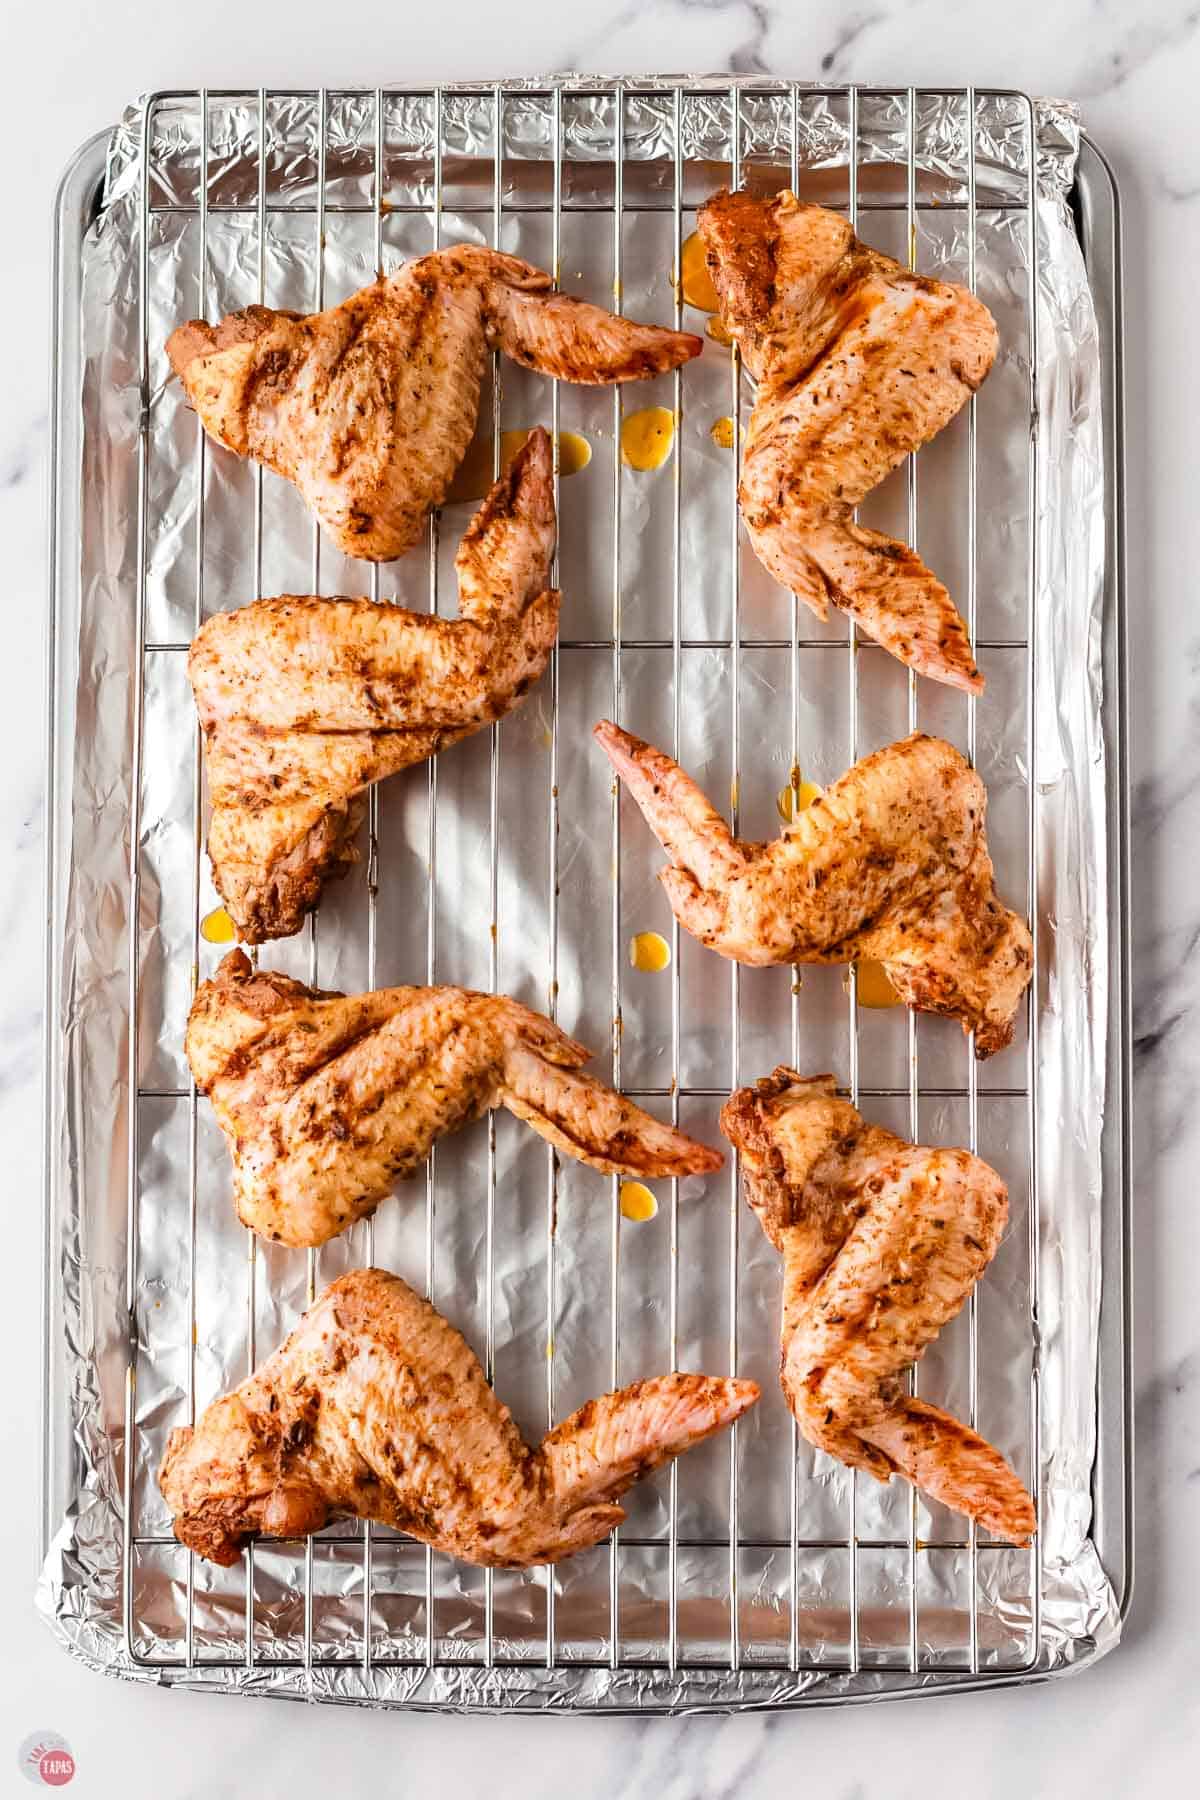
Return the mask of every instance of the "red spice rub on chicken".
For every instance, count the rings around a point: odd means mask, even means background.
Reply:
[[[340,1278],[320,1296],[285,1343],[242,1385],[210,1406],[194,1427],[173,1430],[158,1478],[180,1541],[214,1563],[233,1564],[248,1538],[307,1536],[337,1513],[372,1520],[475,1564],[516,1567],[555,1561],[601,1540],[625,1517],[618,1500],[635,1481],[734,1421],[760,1398],[754,1381],[678,1373],[648,1379],[589,1402],[531,1449],[487,1382],[478,1360],[458,1330],[399,1278],[378,1269],[360,1269]]]
[[[944,1410],[905,1391],[903,1373],[961,1308],[997,1250],[1008,1219],[1007,1190],[993,1168],[965,1150],[915,1146],[864,1120],[849,1102],[838,1097],[833,1076],[803,1077],[783,1066],[754,1087],[738,1090],[722,1110],[722,1129],[742,1155],[747,1199],[783,1260],[781,1384],[805,1439],[830,1455],[885,1482],[895,1473],[1012,1544],[1026,1544],[1038,1528],[1033,1500],[1000,1451]]]
[[[185,1050],[198,1086],[209,1098],[234,1156],[234,1197],[240,1220],[265,1238],[295,1246],[318,1246],[374,1210],[396,1183],[422,1165],[436,1139],[501,1105],[567,1154],[604,1172],[659,1177],[711,1172],[721,1165],[721,1155],[653,1117],[609,1087],[579,1071],[590,1055],[549,1020],[507,997],[442,986],[390,988],[352,996],[317,991],[281,974],[253,969],[244,952],[235,949],[199,988],[189,1018]]]
[[[557,636],[560,594],[548,584],[556,534],[549,434],[538,427],[493,487],[469,526],[458,551],[459,618],[444,618],[373,600],[284,596],[210,617],[194,639],[187,664],[203,732],[212,815],[208,843],[215,884],[244,942],[255,943],[294,934],[318,902],[325,881],[342,874],[358,857],[354,842],[369,784],[430,757],[511,711],[541,676]]]
[[[699,210],[698,227],[721,306],[721,320],[759,386],[744,444],[740,489],[741,511],[757,555],[772,575],[825,619],[831,601],[902,662],[929,677],[976,694],[984,686],[961,618],[944,586],[910,546],[854,523],[853,510],[903,459],[945,427],[986,377],[997,351],[997,329],[985,306],[964,287],[920,276],[860,242],[845,217],[781,192],[768,200],[742,192],[717,194]]]
[[[919,732],[863,758],[842,775],[771,844],[739,841],[697,786],[667,755],[606,721],[594,733],[672,862],[659,874],[675,915],[684,928],[722,955],[746,964],[837,963],[868,956],[881,962],[893,987],[910,1007],[959,1019],[981,1059],[1005,1047],[1012,1039],[1015,1014],[1032,975],[1032,941],[1027,925],[998,899],[985,831],[986,793],[978,775],[951,744]]]
[[[642,379],[676,367],[701,351],[703,341],[694,335],[632,321],[554,290],[552,276],[511,255],[462,244],[415,259],[328,310],[308,317],[255,305],[216,324],[193,320],[177,329],[167,342],[169,358],[207,432],[222,445],[294,482],[338,547],[348,555],[377,562],[397,558],[419,541],[429,511],[443,503],[474,432],[487,353],[494,349],[543,374],[576,383],[603,384]]]

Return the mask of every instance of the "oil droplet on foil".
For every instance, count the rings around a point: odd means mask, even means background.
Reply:
[[[684,302],[698,310],[712,314],[718,312],[720,302],[706,262],[704,247],[698,232],[694,232],[683,242],[681,254],[681,285]]]
[[[494,439],[489,435],[476,437],[470,445],[447,494],[447,504],[483,500],[494,483]],[[589,440],[575,432],[561,432],[558,439],[560,476],[567,477],[584,470],[591,461],[592,451]],[[506,470],[529,437],[532,428],[509,429],[501,433],[501,470]]]
[[[589,440],[578,433],[566,431],[560,433],[558,438],[559,468],[560,476],[567,477],[580,472],[587,467],[592,458],[592,448]]]
[[[867,958],[857,961],[857,1005],[870,1009],[889,1009],[903,1004],[899,995],[892,985],[882,964],[874,959]],[[847,975],[845,985],[849,992],[849,979]]]
[[[776,802],[779,815],[785,824],[790,824],[822,795],[823,790],[817,783],[800,779],[798,770],[792,782],[779,791]]]
[[[636,934],[630,941],[630,962],[635,969],[645,972],[661,972],[669,966],[671,961],[671,949],[669,943],[656,931],[647,931]]]
[[[200,925],[201,936],[208,942],[215,944],[225,944],[235,942],[237,935],[235,924],[226,910],[222,907],[218,907],[205,916]]]
[[[493,438],[481,436],[472,440],[447,492],[446,503],[451,504],[459,502],[481,500],[489,490],[494,480]]]
[[[650,407],[627,415],[621,424],[621,450],[623,463],[636,470],[647,471],[661,467],[670,458],[675,432],[675,420],[672,412],[663,407]]]
[[[647,1222],[656,1216],[658,1209],[658,1203],[652,1191],[642,1183],[635,1181],[627,1181],[620,1185],[620,1209],[623,1217],[633,1222]]]
[[[710,436],[715,445],[721,449],[732,450],[734,441],[734,422],[731,416],[725,416],[716,420],[710,428]]]

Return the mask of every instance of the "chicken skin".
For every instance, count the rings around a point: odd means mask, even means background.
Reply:
[[[501,1105],[565,1153],[605,1173],[661,1177],[710,1172],[721,1166],[722,1156],[652,1117],[602,1083],[577,1072],[590,1053],[545,1018],[509,998],[449,987],[403,987],[348,996],[314,990],[281,974],[256,971],[242,950],[233,950],[198,991],[187,1023],[186,1052],[199,1089],[209,1097],[234,1154],[234,1197],[240,1220],[261,1236],[293,1246],[317,1246],[373,1211],[391,1188],[423,1163],[436,1139]]]
[[[465,534],[456,559],[461,616],[452,620],[365,600],[288,597],[265,600],[208,619],[191,645],[189,673],[203,730],[212,815],[208,844],[215,884],[244,942],[291,936],[318,902],[324,881],[345,871],[358,857],[353,841],[368,784],[424,759],[506,714],[541,675],[557,635],[560,595],[548,585],[555,538],[551,448],[547,432],[538,428],[488,495]]]
[[[975,1052],[982,1059],[1010,1043],[1016,1010],[1032,975],[1032,941],[1026,924],[997,899],[985,832],[986,796],[982,782],[960,753],[945,741],[918,733],[861,759],[808,807],[773,844],[736,841],[727,824],[690,778],[666,755],[605,720],[594,732],[672,862],[659,876],[681,926],[731,960],[747,964],[838,963],[869,956],[881,962],[896,992],[910,1007],[956,1018],[975,1035]]]
[[[997,351],[997,331],[988,309],[965,288],[916,275],[860,242],[845,218],[781,192],[769,200],[723,191],[701,207],[697,221],[725,324],[758,386],[745,441],[739,497],[743,517],[756,554],[769,572],[824,620],[831,600],[902,663],[935,680],[976,694],[984,687],[963,622],[946,590],[911,547],[853,522],[853,510],[898,464],[949,423],[988,374]]]
[[[1038,1528],[1034,1503],[1014,1471],[994,1447],[942,1409],[906,1393],[901,1376],[969,1297],[1001,1241],[1008,1217],[1007,1188],[992,1168],[965,1150],[915,1146],[864,1120],[827,1075],[806,1079],[782,1066],[771,1077],[736,1092],[722,1110],[722,1130],[742,1154],[747,1199],[770,1241],[783,1257],[781,1386],[802,1433],[817,1448],[885,1482],[895,1473],[1008,1542],[1026,1544]]]
[[[248,1380],[209,1407],[195,1427],[173,1430],[158,1478],[180,1542],[216,1563],[230,1565],[253,1536],[296,1537],[318,1531],[333,1513],[370,1519],[475,1564],[519,1568],[558,1560],[602,1540],[625,1516],[618,1500],[638,1479],[728,1425],[756,1403],[760,1392],[755,1382],[679,1373],[648,1379],[587,1403],[531,1449],[488,1384],[478,1360],[460,1333],[398,1276],[367,1267],[340,1277],[312,1305],[290,1337]]]
[[[576,383],[603,384],[646,378],[674,368],[700,352],[703,340],[689,334],[634,322],[554,291],[551,276],[508,254],[464,244],[417,258],[321,314],[306,316],[254,306],[211,325],[199,320],[182,325],[168,339],[167,355],[206,431],[223,446],[294,482],[337,546],[349,556],[378,562],[397,558],[419,541],[429,511],[443,503],[474,432],[486,355],[494,349],[543,374]]]

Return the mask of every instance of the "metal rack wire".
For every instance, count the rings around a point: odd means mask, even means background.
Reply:
[[[731,413],[734,438],[725,526],[730,538],[730,628],[727,636],[685,635],[683,606],[682,496],[687,478],[683,441],[676,440],[671,485],[671,636],[624,636],[622,590],[622,464],[614,455],[609,637],[567,635],[554,652],[547,672],[549,718],[547,1012],[558,1008],[559,890],[559,681],[569,680],[571,653],[594,651],[611,657],[611,716],[623,718],[623,655],[631,650],[659,651],[672,658],[672,753],[681,752],[681,659],[685,651],[728,652],[731,696],[732,826],[736,827],[744,734],[740,678],[743,651],[769,649],[789,658],[791,749],[794,768],[800,761],[800,706],[807,658],[818,656],[822,680],[834,657],[844,657],[848,722],[845,765],[859,757],[859,645],[853,623],[845,640],[803,635],[795,608],[789,637],[750,637],[743,631],[737,506],[744,382],[736,349],[731,356]],[[790,1532],[781,1539],[742,1534],[737,1427],[728,1435],[727,1667],[858,1671],[866,1665],[861,1635],[858,1488],[852,1482],[843,1538],[805,1536],[800,1529],[798,1436],[791,1425]],[[180,308],[206,313],[210,102],[235,97],[206,92],[154,96],[146,104],[142,129],[139,313],[141,406],[136,523],[138,678],[134,701],[133,820],[130,834],[130,1019],[144,1015],[139,987],[143,838],[141,818],[146,673],[151,660],[186,651],[182,639],[147,640],[148,546],[155,525],[151,500],[151,347],[148,326],[153,214],[153,127],[156,107],[180,99],[194,99],[201,122],[196,210],[200,230],[199,292],[180,296]],[[190,1423],[196,1410],[197,1140],[200,1108],[194,1082],[183,1089],[142,1084],[138,1031],[129,1033],[126,1299],[132,1324],[125,1404],[124,1622],[126,1647],[136,1662],[135,1555],[171,1541],[135,1531],[133,1490],[138,1431],[139,1106],[169,1099],[188,1107],[188,1303],[191,1335],[186,1404]],[[1021,205],[1011,207],[1025,236],[1030,434],[1027,473],[1031,503],[1037,492],[1035,151],[1031,104],[1022,96],[960,92],[967,122],[968,168],[959,206],[967,223],[968,281],[975,286],[978,201],[975,114],[980,99],[1010,99],[1024,110],[1029,185]],[[872,1085],[860,1081],[859,1010],[853,968],[848,981],[849,1094],[859,1100],[906,1099],[912,1136],[920,1135],[920,1102],[928,1097],[963,1101],[973,1151],[979,1144],[979,1083],[972,1042],[964,1046],[961,1084],[922,1086],[916,1020],[909,1016],[904,1085]],[[934,1665],[923,1653],[918,1615],[918,1559],[924,1548],[963,1552],[969,1560],[966,1667],[982,1671],[980,1559],[1005,1547],[966,1534],[924,1545],[919,1538],[916,1493],[909,1508],[907,1535],[871,1538],[871,1548],[905,1555],[908,1668],[914,1673]],[[1029,1465],[1040,1510],[1038,1487],[1038,1209],[1034,1070],[1037,1059],[1036,1004],[1030,1002],[1025,1079],[987,1094],[1025,1104],[1029,1197]],[[847,1649],[844,1656],[806,1657],[800,1631],[800,1573],[807,1552],[844,1550],[847,1559]],[[431,202],[426,208],[389,202],[384,108],[399,90],[375,90],[371,207],[376,268],[384,269],[384,210],[427,212],[434,248],[444,241],[443,90],[402,90],[432,106]],[[373,1667],[461,1666],[464,1647],[440,1641],[437,1631],[433,1555],[425,1551],[425,1637],[399,1655],[379,1654],[372,1643],[374,1535],[368,1525],[361,1536],[362,1633],[358,1651],[364,1673]],[[740,1560],[748,1550],[783,1554],[789,1559],[790,1618],[783,1645],[747,1643],[741,1623]],[[969,402],[967,451],[967,627],[980,648],[1013,651],[1025,659],[1028,692],[1033,693],[1037,537],[1030,531],[1024,635],[978,640],[976,400]],[[685,85],[666,90],[673,137],[665,190],[655,207],[670,216],[674,236],[675,324],[682,325],[684,216],[688,209],[682,108],[690,90]],[[621,888],[622,823],[619,797],[614,793],[609,823],[614,871],[610,915],[613,1085],[622,1086],[622,965],[626,953]],[[726,1096],[682,1078],[679,929],[671,924],[670,1085],[641,1085],[623,1091],[667,1101],[678,1124],[681,1102]],[[637,90],[584,83],[611,96],[615,116],[611,215],[615,291],[620,296],[626,231],[645,203],[625,202],[625,111]],[[545,1165],[546,1425],[554,1424],[558,1161],[548,1146]],[[500,976],[501,726],[493,726],[489,740],[490,987]],[[667,1623],[661,1665],[672,1673],[691,1664],[679,1640],[678,1554],[696,1543],[680,1530],[677,1467],[668,1474]],[[272,208],[267,140],[268,103],[275,97],[265,89],[241,97],[258,109],[254,212],[258,301],[267,302],[267,234]],[[521,207],[522,215],[549,211],[553,267],[560,271],[564,198],[563,92],[559,84],[544,93],[552,145],[550,201]],[[661,1547],[631,1532],[613,1533],[607,1575],[607,1647],[599,1661],[613,1668],[641,1666],[622,1644],[621,1550]],[[473,96],[494,110],[490,202],[475,208],[499,246],[506,212],[504,174],[508,91],[502,83]],[[484,1363],[490,1380],[495,1354],[496,1129],[494,1115],[487,1122]],[[844,102],[848,118],[848,195],[844,206],[856,228],[865,210],[896,210],[897,203],[875,193],[864,199],[859,158],[861,89],[820,91]],[[609,1379],[614,1387],[634,1372],[621,1367],[622,1216],[618,1181],[611,1182]],[[378,941],[378,894],[386,863],[376,791],[371,791],[366,834],[368,984],[375,985]],[[728,1342],[729,1369],[739,1364],[740,1174],[734,1157],[728,1174]],[[328,199],[328,94],[311,95],[318,112],[314,221],[318,308],[323,304]],[[919,196],[918,89],[897,90],[907,111],[907,164],[900,170],[910,263],[917,264]],[[425,972],[431,983],[451,972],[440,968],[436,905],[438,762],[429,765],[428,903]],[[194,837],[191,899],[193,989],[200,969],[202,779],[198,733],[191,746]],[[671,1366],[679,1366],[679,1182],[670,1183],[666,1324]],[[1027,913],[1036,929],[1036,740],[1031,706],[1026,713]],[[194,623],[205,617],[205,433],[197,425]],[[299,1658],[271,1656],[270,1666],[311,1669],[323,1659],[314,1645],[314,1542],[304,1543],[303,1651]],[[554,1572],[545,1571],[545,1632],[539,1655],[547,1669],[594,1660],[563,1643],[556,1616]],[[802,177],[799,121],[815,90],[771,82],[762,91],[790,98],[790,160],[781,172],[798,188]],[[254,1632],[254,1551],[246,1553],[244,1643],[237,1657],[204,1656],[205,1666],[263,1665]],[[189,1553],[181,1640],[176,1658],[149,1659],[155,1667],[191,1669],[195,1664],[195,1568]],[[496,1646],[494,1580],[486,1571],[480,1641],[472,1648],[484,1668],[503,1668],[511,1659]],[[759,87],[729,88],[728,180],[742,178],[743,108]],[[436,1156],[430,1159],[426,1184],[425,1288],[435,1299]],[[256,1362],[257,1242],[251,1233],[247,1252],[247,1342],[249,1367]],[[968,1313],[970,1423],[977,1421],[980,1326],[974,1295]],[[1038,1543],[1029,1550],[1033,1629],[1029,1665],[1038,1661],[1042,1580]],[[263,471],[255,473],[252,562],[259,592],[263,569]],[[738,1081],[739,1010],[742,1003],[737,965],[729,965],[729,1018],[734,1086]],[[429,610],[439,611],[439,520],[429,525]],[[921,527],[915,459],[907,466],[908,539],[915,544]],[[550,393],[556,507],[559,499],[560,400],[557,382]],[[799,1065],[803,1018],[795,987],[790,1006],[792,1058]],[[494,381],[492,427],[496,471],[501,455],[501,386]],[[314,915],[309,942],[310,981],[320,979],[319,927]],[[321,536],[314,525],[311,578],[314,593],[321,592]],[[613,391],[613,444],[619,444],[624,404],[620,388]],[[968,702],[968,753],[975,757],[977,701]],[[918,725],[918,686],[909,676],[909,729]],[[673,376],[676,418],[683,414],[686,375]],[[310,1299],[317,1286],[317,1253],[308,1252],[307,1285]],[[379,598],[379,569],[370,570],[372,598]],[[374,1251],[373,1226],[368,1227],[368,1255]]]

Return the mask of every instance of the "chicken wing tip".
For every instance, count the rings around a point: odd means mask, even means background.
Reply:
[[[722,1152],[712,1147],[698,1144],[693,1151],[689,1152],[687,1159],[687,1172],[696,1175],[717,1172],[723,1165],[725,1160]]]
[[[616,752],[623,752],[627,755],[647,746],[645,741],[628,732],[611,720],[603,719],[593,726],[593,736],[611,756]]]
[[[986,686],[986,679],[983,673],[973,661],[931,660],[927,663],[910,665],[929,679],[974,697],[982,695]]]

